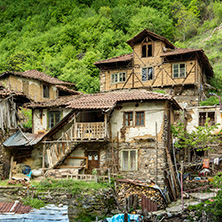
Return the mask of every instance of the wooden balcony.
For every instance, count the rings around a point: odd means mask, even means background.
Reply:
[[[94,123],[76,123],[75,132],[74,140],[100,140],[105,138],[106,136],[105,123],[103,122],[96,122]]]
[[[105,122],[97,122],[83,123],[77,122],[71,126],[67,131],[62,133],[62,136],[57,140],[60,141],[66,141],[64,142],[71,141],[76,141],[83,140],[81,141],[98,140],[105,140],[103,139],[107,138],[107,133],[106,126]]]

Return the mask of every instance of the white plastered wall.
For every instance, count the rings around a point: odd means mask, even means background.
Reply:
[[[217,124],[219,123],[220,125],[218,125],[218,129],[217,129],[213,132],[216,133],[220,131],[222,129],[221,124],[222,117],[221,119],[222,112],[220,112],[220,108],[218,107],[191,107],[186,109],[187,113],[189,113],[191,116],[191,120],[187,122],[187,126],[186,128],[188,133],[190,133],[195,130],[195,129],[199,124],[199,112],[215,112],[215,124]]]
[[[69,109],[59,108],[51,109],[49,110],[45,108],[46,109],[37,109],[37,108],[33,110],[33,132],[34,134],[38,134],[38,133],[43,131],[47,132],[49,130],[48,127],[48,117],[47,112],[50,111],[60,111],[62,112],[61,117],[61,119],[67,115],[71,110]]]
[[[123,103],[123,105],[122,109],[118,110],[115,109],[112,115],[111,119],[111,123],[112,137],[115,138],[117,134],[117,132],[121,132],[120,131],[123,126],[123,116],[124,112],[128,112],[133,111],[134,113],[134,122],[135,120],[135,112],[138,111],[144,111],[145,113],[145,126],[134,126],[126,127],[126,135],[125,133],[126,139],[124,141],[129,142],[133,140],[137,137],[145,137],[143,136],[151,137],[155,137],[156,135],[156,121],[157,123],[157,134],[159,134],[162,128],[164,117],[164,102],[162,101],[157,101],[153,102],[149,101],[151,102],[138,102],[139,106],[137,108],[136,106],[137,102],[133,102]],[[121,141],[120,137],[119,140]]]

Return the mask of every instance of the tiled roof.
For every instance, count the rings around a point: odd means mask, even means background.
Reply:
[[[133,57],[133,53],[128,53],[130,54],[127,54],[115,57],[108,59],[95,62],[94,65],[104,64],[109,63],[120,62],[131,61]]]
[[[132,47],[133,45],[134,44],[142,41],[146,36],[150,36],[156,39],[158,39],[164,42],[168,47],[172,48],[176,48],[175,46],[164,37],[150,31],[146,29],[145,29],[131,39],[126,42]]]
[[[3,213],[13,213],[20,214],[29,213],[31,211],[32,207],[30,206],[26,206],[21,203],[23,202],[16,201],[11,203],[5,202],[0,202],[0,214]]]
[[[36,70],[28,70],[24,72],[15,72],[7,71],[1,74],[0,77],[0,78],[5,76],[7,75],[11,75],[20,76],[24,77],[38,80],[52,84],[61,85],[75,85],[74,83],[66,82],[62,81],[58,79],[48,75],[42,72],[40,72]]]
[[[72,101],[73,100],[77,97],[79,96],[77,95],[71,95],[69,96],[63,96],[58,98],[54,100],[52,100],[45,102],[36,102],[28,104],[27,105],[28,108],[46,107],[57,107],[66,106],[68,102]]]
[[[17,96],[24,96],[25,97],[24,93],[20,92],[16,92],[8,89],[6,88],[1,88],[0,86],[0,97],[4,97],[9,96],[13,94]]]
[[[174,102],[179,108],[179,106],[175,100],[170,96],[159,93],[150,92],[150,91],[135,89],[137,90],[127,90],[115,91],[111,92],[94,94],[84,95],[77,97],[73,100],[69,102],[67,108],[80,109],[106,109],[113,108],[117,102],[124,101],[130,101],[151,100],[170,100]]]
[[[203,50],[201,49],[189,49],[180,48],[167,52],[163,53],[159,56],[168,56],[173,55],[184,54],[194,52],[203,52]]]
[[[64,91],[72,95],[79,95],[83,93],[76,91],[72,89],[69,89],[68,87],[61,85],[56,85],[56,88],[62,91]]]

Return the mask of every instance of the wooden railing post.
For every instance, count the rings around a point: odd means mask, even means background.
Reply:
[[[74,141],[76,138],[76,133],[77,129],[76,124],[76,111],[74,114],[74,122],[72,128],[73,130],[74,128]]]
[[[104,116],[104,137],[107,137],[107,113],[105,113]]]

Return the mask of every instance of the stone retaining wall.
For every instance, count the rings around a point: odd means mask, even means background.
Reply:
[[[75,221],[73,220],[81,215],[86,216],[92,216],[100,218],[106,215],[118,213],[116,209],[115,199],[114,198],[112,189],[102,189],[98,190],[92,189],[77,190],[74,192],[70,192],[63,188],[55,189],[49,189],[43,192],[38,192],[34,189],[30,188],[29,191],[27,188],[19,187],[0,187],[0,200],[4,197],[8,199],[8,201],[20,200],[25,197],[30,196],[43,200],[48,204],[54,204],[58,205],[61,204],[69,206],[69,215],[70,221]]]

